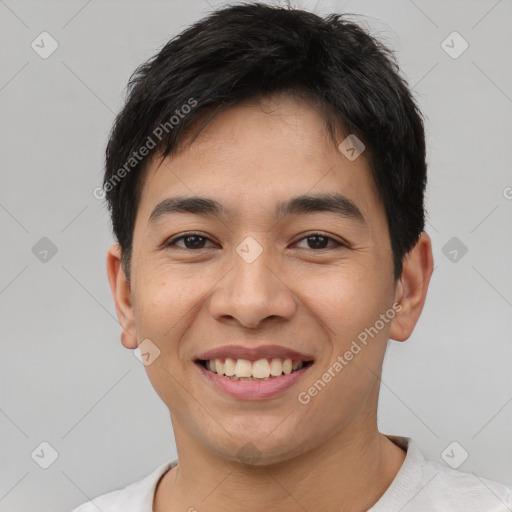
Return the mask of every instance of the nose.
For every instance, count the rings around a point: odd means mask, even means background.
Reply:
[[[217,320],[224,322],[228,321],[235,322],[244,327],[254,329],[261,327],[266,322],[292,318],[297,308],[297,304],[294,294],[290,288],[291,284],[278,265],[272,258],[269,249],[265,249],[254,261],[246,260],[235,251],[231,260],[231,269],[217,285],[210,298],[209,307],[210,315]]]

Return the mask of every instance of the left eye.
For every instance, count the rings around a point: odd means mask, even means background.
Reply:
[[[308,248],[321,249],[328,249],[330,248],[325,246],[330,241],[334,243],[334,247],[330,247],[334,248],[342,246],[344,245],[333,238],[326,235],[320,234],[311,234],[299,240],[299,242],[306,240],[308,244],[312,243],[315,247],[310,247]]]
[[[192,233],[188,233],[171,239],[163,245],[167,247],[177,246],[177,242],[183,240],[185,247],[179,245],[179,247],[187,249],[204,249],[204,243],[210,239],[200,234]],[[301,242],[305,240],[308,245],[314,245],[307,248],[318,250],[329,249],[326,245],[330,242],[335,245],[330,247],[331,248],[344,247],[346,246],[333,238],[323,234],[315,233],[302,238],[295,243]]]

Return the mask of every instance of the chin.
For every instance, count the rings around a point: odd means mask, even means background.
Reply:
[[[293,439],[293,444],[288,445],[282,440],[255,436],[241,436],[236,439],[229,439],[229,445],[213,448],[218,455],[232,462],[238,462],[247,466],[262,467],[285,462],[303,454],[308,450],[308,443],[299,440],[296,435],[290,435],[287,438],[289,442]]]

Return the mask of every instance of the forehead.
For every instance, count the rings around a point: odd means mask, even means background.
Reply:
[[[156,161],[149,165],[143,186],[139,208],[141,216],[147,223],[156,205],[170,196],[194,196],[214,198],[225,206],[226,211],[236,212],[238,218],[242,218],[246,207],[254,211],[259,209],[261,215],[280,213],[279,205],[293,196],[324,194],[340,194],[354,203],[365,216],[384,214],[364,151],[357,159],[350,159],[337,146],[346,139],[346,134],[339,132],[339,141],[335,144],[327,129],[325,121],[310,102],[283,96],[242,103],[220,113],[201,131],[195,140],[176,156],[166,158],[163,163]]]

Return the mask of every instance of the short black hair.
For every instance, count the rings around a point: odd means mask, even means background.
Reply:
[[[200,130],[218,113],[246,100],[263,98],[279,93],[313,99],[336,142],[336,125],[342,126],[346,135],[353,134],[363,142],[376,187],[385,208],[393,257],[395,280],[401,275],[403,258],[418,241],[425,224],[424,196],[427,179],[426,172],[425,137],[422,115],[400,71],[393,52],[360,26],[348,20],[346,14],[331,14],[323,18],[311,12],[286,6],[273,6],[261,3],[238,3],[212,12],[167,42],[159,52],[137,68],[128,80],[126,104],[115,120],[106,149],[106,164],[103,187],[111,215],[114,235],[121,247],[123,268],[129,280],[134,226],[146,168],[154,155],[164,157],[177,153],[194,122],[207,118]]]

